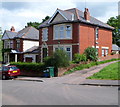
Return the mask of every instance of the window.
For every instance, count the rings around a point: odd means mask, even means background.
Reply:
[[[108,49],[106,49],[106,55],[108,55]]]
[[[63,39],[64,37],[64,26],[62,26],[64,25],[60,26],[60,39]]]
[[[10,48],[13,48],[13,40],[10,40]]]
[[[66,51],[67,54],[69,58],[69,60],[72,60],[72,47],[70,46],[55,46],[54,48],[54,52],[55,51],[59,49]]]
[[[99,36],[99,34],[98,36],[99,28],[97,26],[96,31],[95,36],[96,34],[96,40],[98,40]]]
[[[17,49],[20,49],[20,40],[16,40],[16,43]]]
[[[104,53],[104,49],[102,49],[102,56],[106,55]]]
[[[71,25],[59,24],[61,25],[54,25],[54,39],[72,39],[72,32]]]
[[[5,49],[10,48],[10,40],[5,40],[4,43],[4,47]]]
[[[72,26],[68,25],[66,27],[66,38],[71,38],[71,27]]]
[[[72,52],[71,54],[71,48],[70,47],[66,47],[66,51],[70,61],[71,60],[71,56]]]
[[[42,41],[47,41],[48,39],[48,29],[47,28],[43,28],[42,31]]]

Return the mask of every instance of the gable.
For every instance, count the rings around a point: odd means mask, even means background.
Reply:
[[[9,39],[8,34],[7,36],[6,30],[3,35],[2,40]]]
[[[59,13],[58,12],[51,22],[52,23],[61,21],[65,21],[66,19]]]

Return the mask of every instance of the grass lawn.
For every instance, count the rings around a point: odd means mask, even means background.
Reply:
[[[119,72],[120,66],[119,67],[120,63],[120,62],[116,62],[118,63],[114,63],[107,66],[100,71],[96,73],[92,76],[87,78],[88,79],[101,79],[114,80],[120,80],[120,73],[119,75],[120,70]]]
[[[93,66],[94,66],[106,63],[114,61],[120,60],[120,58],[118,59],[112,59],[98,62],[92,62],[88,64],[80,64],[80,65],[69,70],[64,73],[64,75],[65,75],[75,72],[73,71],[81,70],[92,67]]]

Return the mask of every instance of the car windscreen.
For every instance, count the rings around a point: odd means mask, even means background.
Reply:
[[[9,70],[15,70],[19,69],[15,66],[12,66],[12,68],[11,66]]]

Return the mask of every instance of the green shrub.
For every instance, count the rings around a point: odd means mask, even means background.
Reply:
[[[25,71],[29,71],[27,72],[32,71],[34,72],[35,71],[43,71],[45,68],[45,64],[43,63],[34,63],[20,62],[12,62],[9,64],[14,65],[16,65],[20,70]]]
[[[91,61],[97,61],[98,58],[96,52],[97,54],[97,50],[95,48],[89,47],[85,49],[84,54],[86,55],[87,59],[89,59]]]
[[[52,54],[54,55],[50,57],[46,57],[44,60],[46,66],[53,66],[57,68],[60,67],[65,67],[69,66],[69,60],[68,56],[66,52],[62,50],[57,50]]]
[[[81,54],[77,53],[74,55],[74,62],[77,63],[85,61],[87,61],[86,55],[85,54]]]

